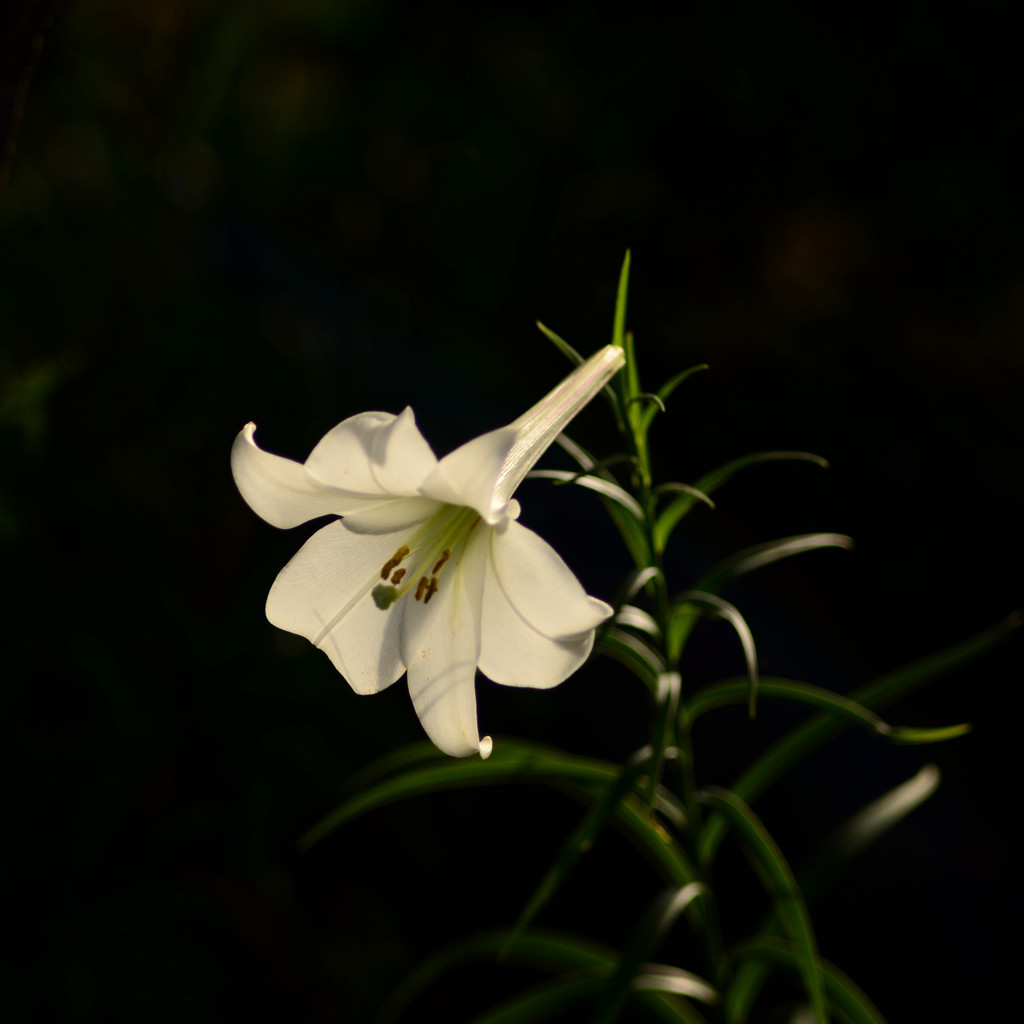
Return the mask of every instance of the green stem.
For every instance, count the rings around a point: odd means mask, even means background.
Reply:
[[[668,673],[678,674],[682,643],[677,651],[669,651],[671,604],[663,557],[655,539],[657,500],[653,490],[651,467],[645,432],[640,429],[638,416],[631,415],[631,410],[639,407],[631,402],[639,385],[631,334],[626,334],[627,372],[621,375],[630,446],[636,459],[632,480],[635,496],[644,512],[644,529],[652,564],[658,570],[646,586],[653,603],[653,614],[661,633],[661,650]],[[675,746],[681,762],[680,796],[687,813],[687,844],[694,855],[701,845],[702,811],[697,795],[698,791],[689,719],[684,706],[679,705],[679,685],[668,682],[660,688],[651,735],[651,755],[645,804],[651,808],[664,771],[666,746]],[[694,860],[707,893],[701,904],[702,929],[708,963],[708,972],[721,990],[727,978],[727,967],[720,918],[708,864],[701,864]]]

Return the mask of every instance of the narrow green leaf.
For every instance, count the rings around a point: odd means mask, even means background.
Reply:
[[[795,878],[786,860],[765,826],[744,801],[734,793],[717,787],[709,787],[699,794],[701,801],[716,808],[733,826],[742,842],[752,855],[766,892],[771,899],[783,928],[793,944],[794,955],[818,1024],[827,1024],[828,1018],[821,968],[811,921]]]
[[[886,1024],[885,1019],[867,996],[850,978],[830,961],[818,959],[826,997],[839,1018],[847,1024]],[[743,967],[752,961],[779,965],[795,974],[803,974],[801,958],[792,944],[774,937],[764,936],[746,941],[735,950],[735,955],[742,963],[735,978],[739,981]],[[750,1006],[738,1001],[739,1005],[729,1005],[726,1017],[728,1024],[744,1024],[749,1018]],[[727,1000],[734,995],[731,989]]]
[[[589,475],[599,476],[613,483],[617,483],[615,476],[609,471],[611,466],[624,463],[629,464],[631,469],[636,467],[636,456],[620,452],[597,461],[593,461],[589,469],[582,469],[573,474],[571,478],[564,481],[560,481],[559,485],[572,484],[576,479]]]
[[[605,983],[603,971],[580,976],[554,979],[513,997],[492,1010],[473,1018],[471,1024],[529,1024],[554,1019],[564,1019],[563,1014],[570,1008],[586,1002],[593,1002],[602,992]],[[640,991],[633,996],[634,1002],[646,1011],[645,1017],[670,1024],[707,1024],[706,1019],[688,1004],[669,995],[666,991]]]
[[[868,708],[884,708],[899,698],[968,664],[997,644],[1024,622],[1024,613],[1017,611],[992,627],[968,639],[908,664],[852,692],[849,697]],[[851,722],[830,714],[818,716],[793,730],[767,750],[731,787],[748,804],[816,749],[848,728]],[[728,827],[724,817],[716,816],[707,822],[699,840],[701,859],[711,859]]]
[[[643,392],[636,396],[639,399],[646,399],[647,403],[642,410],[637,418],[637,429],[636,438],[638,443],[645,445],[649,431],[654,419],[657,414],[667,412],[664,402],[657,394],[649,392]]]
[[[630,403],[645,402],[649,403],[649,407],[657,411],[664,412],[666,411],[664,403],[658,394],[650,392],[638,392],[630,397]],[[649,409],[645,407],[644,414],[646,416]]]
[[[625,348],[626,364],[618,379],[624,379],[626,383],[625,410],[636,444],[638,455],[642,455],[640,425],[642,418],[642,411],[634,401],[635,397],[642,394],[633,333],[628,330],[625,335]]]
[[[396,774],[416,764],[438,763],[438,748],[428,739],[405,745],[384,755],[357,771],[345,781],[344,790],[353,794],[368,788],[388,776]]]
[[[1024,623],[1024,612],[1015,611],[992,627],[964,641],[925,657],[881,677],[850,695],[867,705],[874,707],[885,707],[896,700],[970,662],[990,649]]]
[[[712,567],[695,585],[694,589],[715,592],[732,579],[796,554],[828,547],[851,549],[854,541],[848,536],[832,533],[816,533],[789,537],[753,546],[739,551]]]
[[[632,671],[648,688],[653,695],[657,693],[659,676],[665,671],[665,666],[660,654],[639,637],[613,626],[599,633],[595,646],[601,652],[611,657]]]
[[[499,783],[560,780],[581,783],[605,783],[617,777],[620,767],[602,761],[578,757],[548,748],[510,739],[496,743],[493,754],[486,760],[476,757],[461,759],[448,758],[438,753],[435,761],[413,768],[354,795],[302,837],[297,846],[305,850],[340,826],[373,810],[410,797],[452,789]]]
[[[584,357],[569,343],[537,319],[536,324],[537,328],[575,365],[580,365],[585,361]]]
[[[700,478],[697,486],[708,494],[743,469],[769,461],[809,461],[823,468],[829,468],[827,460],[814,454],[800,451],[765,451],[742,456],[719,467]]]
[[[651,812],[651,808],[631,794],[627,794],[615,809],[615,817],[625,838],[658,869],[659,875],[664,879],[681,886],[697,880],[696,869],[680,845],[661,825]],[[667,791],[659,789],[659,794],[653,809],[663,812],[666,817],[679,819],[682,813]]]
[[[624,605],[619,608],[614,620],[617,625],[633,629],[647,634],[656,639],[660,638],[661,631],[656,621],[647,611],[631,605]]]
[[[669,965],[648,963],[641,965],[632,985],[633,991],[657,991],[675,994],[698,1000],[713,1006],[720,1001],[719,993],[704,979],[694,973]]]
[[[613,324],[612,345],[625,348],[625,329],[631,257],[631,252],[627,249],[621,269],[619,278]]]
[[[555,442],[587,472],[594,470],[598,463],[596,458],[569,437],[563,433],[556,437]]]
[[[694,373],[708,369],[708,364],[701,364],[689,368],[676,374],[657,391],[656,396],[659,400],[659,405],[652,404],[644,410],[640,425],[641,436],[646,437],[652,422],[657,413],[666,411],[665,403],[678,386]]]
[[[714,501],[706,494],[693,486],[679,482],[672,482],[656,486],[653,492],[657,495],[665,493],[679,493],[691,496],[698,501],[702,502],[713,510],[716,508]]]
[[[528,474],[528,478],[541,479],[549,479],[569,484],[573,484],[593,491],[617,503],[629,512],[637,521],[641,528],[644,520],[644,513],[638,502],[631,495],[618,485],[602,477],[583,475],[561,470],[533,470]]]
[[[644,567],[650,564],[652,560],[652,553],[649,546],[647,532],[634,516],[625,512],[615,503],[602,499],[609,514],[619,531],[627,550],[637,567]]]
[[[636,566],[641,567],[649,566],[654,560],[650,553],[646,530],[633,515],[627,513],[616,503],[602,499],[611,519],[618,529]],[[563,434],[556,437],[556,442],[585,470],[589,472],[597,467],[598,463],[587,451]],[[606,471],[598,470],[598,474],[612,483],[616,483],[614,477]]]
[[[671,887],[660,893],[642,917],[630,938],[593,1018],[593,1024],[614,1024],[619,1018],[629,998],[633,983],[642,965],[654,951],[682,912],[698,897],[706,894],[706,888],[702,883],[694,882],[681,887]]]
[[[627,794],[632,791],[640,775],[647,767],[651,754],[650,747],[645,747],[631,758],[614,781],[610,784],[566,840],[560,853],[530,897],[509,935],[508,944],[513,946],[532,923],[537,914],[552,898],[581,858],[592,849]]]
[[[809,900],[822,893],[839,876],[852,860],[869,848],[936,792],[941,778],[938,768],[930,764],[925,766],[910,779],[868,804],[846,822],[827,839],[800,873],[802,888]]]
[[[948,726],[920,728],[916,727],[892,726],[886,723],[881,723],[877,730],[879,734],[890,742],[902,745],[928,745],[947,741],[961,737],[971,731],[971,723],[960,723]]]
[[[629,277],[631,257],[627,249],[620,273],[613,321],[612,344],[623,349],[625,357],[625,367],[612,381],[618,399],[617,422],[623,434],[628,433],[632,440],[636,440],[639,410],[630,400],[640,389],[636,356],[631,334],[626,331],[626,321]]]
[[[697,481],[696,488],[705,494],[710,494],[721,485],[742,469],[768,461],[785,460],[809,461],[823,467],[828,467],[827,461],[818,456],[806,452],[786,451],[770,451],[756,453],[736,459],[706,474]],[[654,538],[656,550],[660,553],[664,551],[673,530],[680,520],[691,510],[697,499],[687,494],[682,494],[661,512],[654,526]]]
[[[854,542],[842,534],[820,533],[795,536],[761,544],[743,550],[718,563],[695,584],[693,590],[714,594],[726,583],[733,578],[792,555],[825,547],[850,548]],[[672,626],[670,652],[677,659],[698,619],[696,614],[683,611],[676,616]]]
[[[659,568],[652,566],[646,566],[632,571],[627,577],[622,589],[620,603],[630,602],[650,581],[663,575]]]
[[[664,671],[658,675],[655,693],[655,713],[651,731],[653,737],[651,766],[647,782],[646,799],[648,806],[653,806],[662,775],[664,759],[677,757],[677,750],[671,745],[678,742],[676,727],[678,720],[678,710],[681,691],[681,675],[677,672]]]
[[[860,724],[875,731],[885,724],[876,714],[856,702],[823,688],[800,682],[776,677],[762,677],[759,682],[761,696],[789,700],[803,703],[837,715],[853,718]],[[749,683],[746,678],[734,678],[710,685],[700,690],[691,697],[687,704],[687,714],[691,724],[711,710],[742,703],[748,699]]]
[[[395,1024],[418,996],[450,972],[474,963],[504,961],[557,976],[555,985],[568,983],[575,979],[586,979],[587,985],[577,991],[565,991],[563,1006],[585,998],[596,998],[604,988],[615,967],[617,953],[609,947],[574,934],[544,929],[532,929],[510,942],[508,931],[501,929],[476,934],[446,946],[422,962],[405,978],[388,999],[377,1019],[377,1024]],[[633,997],[652,1019],[678,1024],[705,1024],[704,1018],[684,1001],[667,994],[679,990],[670,988],[671,972],[669,968],[662,986],[650,985]],[[539,1020],[537,1016],[521,1017],[515,1014],[531,1012],[529,1003],[518,1008],[509,1002],[490,1012],[509,1012],[514,1016],[491,1018],[485,1016],[476,1020]],[[543,995],[532,1007],[541,1014],[552,1004]],[[650,975],[661,972],[660,966],[651,965]]]
[[[449,944],[419,963],[402,981],[385,1003],[378,1017],[378,1024],[394,1024],[419,995],[445,975],[465,965],[477,962],[496,962],[501,959],[547,973],[576,972],[603,970],[607,976],[614,967],[616,952],[608,947],[576,935],[544,929],[532,929],[510,941],[507,929],[496,929],[472,935]]]
[[[497,743],[491,758],[446,759],[413,769],[357,794],[339,807],[303,836],[297,846],[304,851],[342,825],[376,809],[409,798],[440,791],[484,785],[518,783],[538,783],[552,785],[560,791],[590,805],[601,797],[620,775],[620,766],[593,759],[583,758],[520,741],[504,739]],[[628,795],[614,807],[614,816],[624,835],[659,871],[666,880],[682,885],[694,880],[696,872],[679,845],[652,816],[650,808],[634,797]],[[670,793],[659,791],[656,807],[664,806],[670,817],[678,816],[679,810]]]
[[[555,441],[582,469],[583,473],[602,477],[612,483],[617,483],[615,476],[609,471],[608,467],[617,463],[630,463],[634,469],[636,465],[636,456],[632,454],[620,453],[599,460],[576,442],[563,433],[557,436]]]
[[[604,981],[603,972],[555,978],[532,987],[511,997],[500,1004],[472,1018],[470,1024],[532,1024],[559,1018],[563,1019],[566,1012],[582,1004],[592,1002],[602,989]]]
[[[673,611],[669,626],[669,654],[674,664],[681,653],[680,625],[691,620],[686,605],[696,605],[729,622],[733,627],[742,645],[747,666],[749,685],[749,714],[751,718],[755,717],[758,682],[758,671],[756,649],[752,633],[741,613],[730,603],[715,595],[697,591],[687,591],[677,596],[673,603]]]
[[[708,369],[708,364],[702,363],[690,367],[676,374],[658,389],[657,393],[663,402],[667,402],[669,398],[679,385],[696,373],[704,371]]]
[[[971,729],[969,724],[932,728],[893,727],[867,707],[849,698],[810,684],[774,677],[759,680],[759,694],[764,697],[788,700],[805,704],[841,717],[850,718],[891,742],[909,745],[941,742],[963,735]],[[686,713],[691,724],[708,711],[723,707],[742,703],[748,699],[749,682],[745,679],[736,678],[713,684],[697,692],[687,704]]]
[[[800,888],[807,903],[811,903],[845,872],[852,860],[872,845],[935,792],[940,776],[936,767],[928,764],[912,778],[866,806],[841,827],[821,845],[809,863],[797,873]],[[748,1019],[749,1011],[773,969],[772,961],[762,958],[750,957],[740,961],[730,984],[726,1004],[726,1019],[729,1024],[742,1024]],[[778,941],[779,923],[774,914],[768,914],[761,925],[759,939],[771,942]],[[836,997],[830,986],[829,975],[837,970],[830,965],[824,965],[827,994],[835,1005]],[[849,1020],[851,1015],[840,1012],[840,1016]]]

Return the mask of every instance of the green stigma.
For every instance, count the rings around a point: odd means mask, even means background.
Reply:
[[[372,589],[372,596],[377,607],[382,610],[386,610],[399,596],[399,590],[395,587],[382,584],[379,584]]]

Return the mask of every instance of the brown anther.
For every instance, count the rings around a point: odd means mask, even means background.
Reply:
[[[410,548],[403,544],[395,553],[383,566],[381,572],[381,579],[387,580],[390,574],[410,552]]]
[[[427,587],[424,599],[424,604],[428,604],[433,595],[437,592],[439,585],[436,576],[432,576]]]
[[[432,575],[436,575],[451,556],[451,551],[448,549],[444,549],[441,557],[435,565],[432,571]]]
[[[407,571],[406,569],[402,568],[397,570],[391,578],[391,582],[396,585],[400,583]]]
[[[428,585],[428,581],[426,577],[421,577],[417,585],[415,596],[415,600],[419,601],[423,596],[424,591]]]

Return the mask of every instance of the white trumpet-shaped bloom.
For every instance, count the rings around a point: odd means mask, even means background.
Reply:
[[[592,649],[595,628],[611,614],[612,608],[588,594],[552,547],[516,521],[521,509],[513,494],[530,469],[568,423],[624,364],[623,350],[609,345],[581,365],[542,401],[509,426],[479,436],[438,461],[417,427],[410,407],[398,415],[366,411],[333,427],[302,464],[264,451],[254,441],[255,424],[248,423],[235,440],[231,460],[234,479],[246,503],[269,524],[286,529],[329,513],[343,517],[317,531],[278,575],[266,602],[267,617],[276,627],[304,636],[326,653],[357,694],[380,692],[406,672],[413,705],[427,734],[442,751],[455,756],[491,753],[490,737],[478,738],[474,671],[505,685],[547,688],[561,683],[584,662]]]

